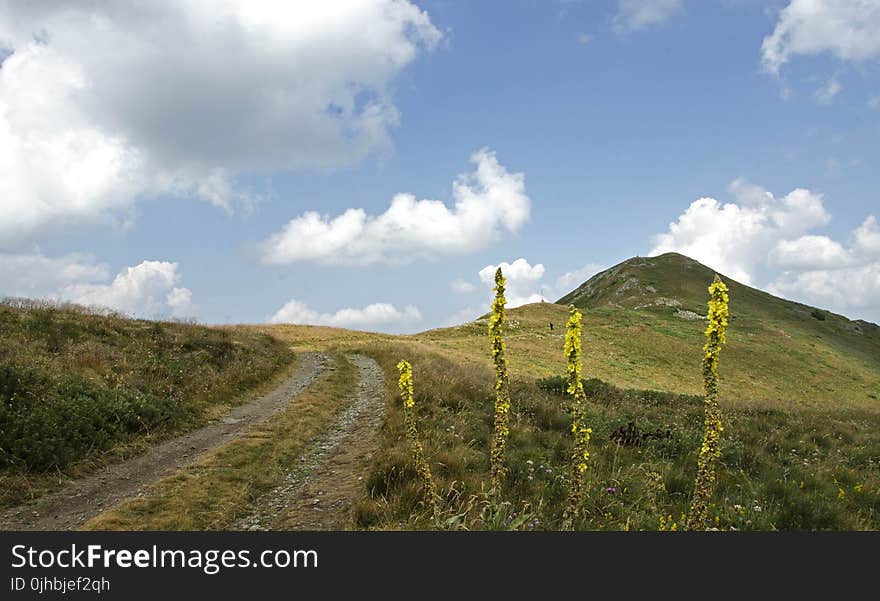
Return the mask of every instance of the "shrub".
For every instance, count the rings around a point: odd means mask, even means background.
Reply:
[[[0,467],[19,467],[39,471],[63,467],[91,451],[105,450],[115,443],[136,434],[146,434],[188,418],[188,411],[175,399],[158,397],[127,389],[106,389],[96,388],[79,376],[71,374],[54,381],[32,370],[0,365]]]

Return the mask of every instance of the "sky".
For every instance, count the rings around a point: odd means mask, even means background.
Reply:
[[[468,321],[488,310],[494,269],[500,265],[508,278],[510,306],[562,296],[593,274],[630,257],[679,251],[745,284],[855,318],[880,321],[880,0],[567,0],[486,2],[398,0],[270,1],[0,2],[0,294],[100,305],[140,317],[194,319],[206,323],[310,323],[391,332],[414,332]]]

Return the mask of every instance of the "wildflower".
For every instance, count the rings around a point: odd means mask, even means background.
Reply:
[[[678,530],[678,523],[674,520],[671,514],[667,516],[661,515],[659,519],[659,531],[667,531],[674,532]]]
[[[587,427],[584,404],[586,399],[581,376],[582,329],[581,324],[582,314],[574,306],[570,306],[565,339],[564,351],[567,358],[567,392],[572,398],[572,433],[575,439],[572,453],[570,470],[571,474],[568,498],[563,520],[565,527],[572,527],[580,516],[585,474],[588,466],[589,456],[588,444],[593,430]]]
[[[413,458],[417,472],[422,479],[424,495],[431,506],[435,517],[439,514],[438,501],[438,497],[430,469],[423,456],[423,449],[419,437],[414,410],[415,405],[412,372],[412,368],[409,362],[402,360],[397,364],[400,375],[398,383],[404,408],[404,418]]]
[[[855,492],[860,493],[863,491],[863,484],[857,484],[859,485],[855,485],[853,488]]]
[[[496,270],[495,279],[495,298],[493,302],[489,325],[489,333],[496,377],[495,387],[496,397],[494,408],[494,436],[490,456],[492,483],[494,490],[499,493],[506,473],[504,465],[504,453],[507,439],[509,435],[509,416],[510,406],[509,383],[503,338],[503,334],[506,318],[505,310],[506,300],[504,296],[506,282],[500,267]]]
[[[615,487],[608,487],[604,490],[609,494],[614,495],[617,493],[617,488]]]
[[[694,491],[687,523],[689,529],[701,529],[705,527],[709,503],[714,490],[716,479],[715,465],[720,455],[719,444],[720,436],[723,429],[717,397],[718,393],[718,381],[717,368],[721,349],[726,341],[726,330],[728,323],[728,300],[727,287],[716,274],[714,281],[709,287],[710,299],[708,303],[708,325],[705,333],[706,339],[702,369],[705,392],[705,405],[704,436],[698,459],[698,467]]]

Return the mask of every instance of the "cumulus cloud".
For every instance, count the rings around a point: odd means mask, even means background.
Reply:
[[[157,261],[144,261],[138,265],[125,268],[109,283],[79,283],[67,285],[59,290],[55,296],[60,299],[88,306],[108,307],[124,313],[145,317],[192,317],[195,309],[191,302],[191,292],[188,288],[177,287],[180,279],[177,263]]]
[[[618,32],[633,31],[639,30],[654,26],[662,25],[683,8],[683,0],[618,0],[618,9],[613,21],[613,25]]]
[[[105,281],[110,277],[109,269],[104,265],[97,263],[91,255],[76,253],[54,258],[36,252],[27,254],[0,253],[0,296],[29,297],[34,298],[43,296],[65,286],[77,283]]]
[[[858,313],[875,322],[880,323],[880,261],[876,261],[865,265],[840,269],[813,270],[783,274],[767,286],[768,291],[778,295],[810,303],[817,306],[830,308],[848,314],[854,310]]]
[[[494,279],[496,271],[500,266],[506,280],[506,292],[507,306],[511,308],[530,303],[542,301],[541,288],[541,281],[545,272],[544,264],[531,265],[525,258],[519,258],[511,263],[503,262],[497,265],[488,265],[479,271],[479,277],[482,283],[489,288],[494,287]]]
[[[555,284],[556,290],[559,296],[563,296],[574,289],[594,275],[603,270],[605,266],[593,263],[588,263],[582,267],[573,271],[566,272],[562,276],[558,277]]]
[[[770,292],[823,307],[828,307],[846,314],[855,313],[880,323],[880,229],[875,216],[870,215],[853,232],[851,244],[847,247],[825,236],[806,236],[792,242],[780,241],[785,250],[782,254],[789,261],[781,263],[784,271],[766,286]]]
[[[107,266],[98,262],[90,255],[76,253],[54,258],[36,252],[28,254],[0,253],[0,296],[39,298],[72,302],[83,305],[104,307],[140,317],[193,317],[198,308],[193,304],[191,290],[178,285],[181,279],[176,262],[145,261],[138,265],[124,269],[110,281],[110,272]]]
[[[67,2],[6,2],[0,11],[0,62],[0,239],[9,244],[28,240],[41,229],[77,221],[126,223],[133,203],[140,197],[161,194],[198,196],[224,208],[255,199],[235,187],[235,177],[242,173],[332,166],[355,160],[387,145],[389,133],[399,119],[388,89],[395,78],[424,49],[432,48],[442,38],[427,14],[407,0],[354,0],[328,3],[237,0],[209,3],[198,0],[159,0],[147,3],[98,3],[74,0]]]
[[[454,293],[459,294],[466,294],[472,292],[476,289],[475,285],[461,278],[457,278],[450,283],[450,288]]]
[[[814,235],[806,235],[792,240],[780,240],[769,252],[768,261],[771,266],[787,269],[801,269],[814,267],[835,268],[847,265],[850,261],[849,253],[841,244],[826,236]]]
[[[854,248],[856,252],[864,256],[875,257],[880,257],[880,226],[875,216],[872,215],[867,217],[863,223],[854,232],[855,239]]]
[[[444,326],[449,327],[464,324],[473,321],[487,312],[488,307],[480,308],[469,305],[457,311],[448,317],[446,319],[443,323]]]
[[[387,211],[377,216],[369,215],[361,208],[352,208],[333,218],[310,211],[290,221],[281,231],[274,234],[258,245],[263,261],[272,264],[283,264],[301,261],[316,261],[329,264],[366,264],[380,262],[406,262],[414,259],[469,252],[483,248],[501,235],[502,231],[517,232],[530,218],[530,200],[526,194],[523,173],[509,173],[490,150],[484,149],[473,154],[471,160],[476,166],[473,173],[457,178],[453,184],[454,207],[450,208],[440,200],[417,200],[413,194],[403,193],[395,195]]]
[[[872,0],[793,0],[780,12],[778,21],[772,33],[764,38],[762,45],[762,61],[766,70],[777,74],[780,68],[795,55],[816,55],[827,52],[839,59],[858,61],[880,58],[880,4]]]
[[[306,325],[320,325],[345,328],[368,329],[375,329],[392,332],[397,332],[422,319],[422,315],[417,307],[410,305],[405,307],[401,310],[389,303],[375,303],[360,309],[354,308],[345,308],[332,313],[321,313],[310,308],[306,303],[294,299],[288,302],[269,318],[269,323],[288,323]]]
[[[674,251],[687,255],[741,282],[763,288],[775,294],[849,315],[880,321],[880,227],[875,216],[869,216],[853,232],[849,243],[842,243],[827,236],[810,232],[829,223],[830,217],[824,207],[821,195],[805,189],[797,189],[778,199],[762,188],[737,180],[730,187],[737,201],[723,204],[712,198],[702,198],[695,201],[671,224],[667,232],[655,237],[651,255]]]
[[[693,202],[677,220],[670,224],[668,231],[655,237],[651,255],[674,251],[687,255],[744,283],[751,284],[756,268],[764,262],[769,252],[779,240],[789,240],[800,237],[815,227],[827,224],[831,217],[823,206],[822,195],[806,189],[796,189],[781,198],[775,198],[770,192],[741,180],[736,180],[729,187],[737,201],[723,204],[713,198],[701,198]]]

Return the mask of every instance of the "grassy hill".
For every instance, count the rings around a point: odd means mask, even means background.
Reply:
[[[560,352],[568,304],[573,304],[584,311],[585,373],[625,388],[654,389],[686,394],[701,394],[700,365],[708,286],[715,272],[683,255],[671,253],[657,257],[630,259],[591,278],[556,303],[538,303],[511,310],[507,336],[512,371],[538,377],[559,374],[564,367]],[[823,310],[792,302],[735,282],[722,274],[730,289],[730,326],[722,360],[721,402],[727,405],[822,406],[830,403],[840,407],[880,408],[880,326],[862,321],[853,321]],[[485,317],[466,325],[426,332],[413,338],[449,357],[488,362],[485,350]]]
[[[714,276],[713,271],[681,255],[667,254],[656,258],[633,258],[599,274],[556,303],[533,304],[511,310],[505,336],[511,376],[511,431],[506,460],[509,472],[499,503],[486,495],[494,393],[485,317],[471,323],[406,337],[369,339],[359,333],[351,342],[385,366],[388,383],[396,381],[395,361],[405,356],[413,365],[420,433],[444,502],[439,524],[421,506],[419,480],[410,458],[397,390],[390,384],[382,444],[373,461],[364,498],[353,510],[354,525],[367,528],[559,529],[566,491],[564,476],[571,446],[571,422],[560,376],[564,370],[562,347],[568,302],[583,309],[587,423],[593,430],[583,529],[655,529],[683,519],[691,495],[704,422],[700,363],[708,285]],[[787,301],[724,278],[730,287],[731,321],[719,371],[724,424],[717,487],[709,513],[712,526],[721,529],[879,529],[880,525],[880,334],[878,326]]]
[[[4,301],[0,307],[0,506],[35,496],[60,484],[67,477],[93,468],[114,457],[127,456],[164,437],[195,426],[227,409],[242,393],[271,381],[274,374],[291,363],[293,356],[287,345],[274,338],[250,330],[210,328],[191,324],[135,320],[110,313],[30,301]]]
[[[375,358],[385,373],[386,418],[363,478],[362,497],[351,506],[351,525],[356,528],[559,529],[571,443],[571,420],[559,377],[564,371],[563,340],[569,302],[583,310],[587,421],[593,430],[583,529],[656,529],[663,519],[675,521],[687,510],[704,423],[700,364],[707,288],[715,273],[682,255],[630,259],[594,277],[556,303],[538,303],[510,310],[505,336],[511,379],[511,423],[506,462],[510,472],[499,500],[487,496],[494,393],[486,319],[407,337],[311,326],[277,325],[223,328],[131,320],[70,307],[0,306],[0,460],[0,501],[7,503],[58,486],[57,467],[65,477],[128,453],[222,412],[235,394],[268,380],[299,351],[360,352]],[[721,529],[880,529],[880,330],[878,326],[784,300],[724,278],[730,288],[731,320],[719,370],[724,423],[716,493],[709,517]],[[150,522],[139,508],[128,526],[189,523],[191,527],[222,527],[227,522],[197,521],[216,513],[222,487],[238,494],[236,502],[245,511],[247,489],[274,487],[282,467],[317,430],[308,430],[300,407],[257,432],[261,447],[226,446],[209,456],[195,481],[184,472],[171,479],[191,486],[192,496],[173,494],[160,485],[151,511],[169,522]],[[399,397],[396,362],[404,357],[413,363],[419,432],[443,500],[441,522],[430,518],[421,502],[419,477],[412,464]],[[303,396],[303,401],[328,412],[356,384],[340,367]],[[265,470],[268,455],[279,469]],[[256,485],[251,473],[265,474]]]

